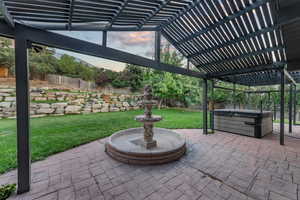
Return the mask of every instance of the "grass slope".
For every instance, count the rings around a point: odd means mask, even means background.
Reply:
[[[135,111],[103,113],[84,115],[71,115],[55,117],[48,117],[31,119],[31,140],[32,160],[34,161],[43,159],[52,154],[64,151],[73,147],[101,138],[108,136],[119,130],[141,126],[141,124],[134,121],[134,116],[143,113],[142,109]],[[16,120],[0,120],[0,174],[3,173],[9,169],[16,167]],[[175,109],[164,109],[162,110],[154,110],[154,114],[163,115],[164,120],[155,125],[158,127],[174,129],[181,128],[202,128],[202,115],[200,112],[192,111],[187,111]]]

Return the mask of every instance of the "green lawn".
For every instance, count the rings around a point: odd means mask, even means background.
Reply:
[[[141,126],[141,124],[134,121],[134,116],[143,113],[142,109],[135,111],[103,113],[84,115],[73,115],[54,117],[35,118],[31,120],[31,134],[32,160],[34,161],[42,159],[52,154],[63,151],[82,144],[101,138],[108,136],[119,130],[124,129]],[[16,120],[0,120],[0,174],[3,173],[9,169],[16,167]],[[201,128],[202,116],[201,112],[191,111],[187,111],[175,109],[165,109],[161,110],[154,110],[154,114],[163,115],[164,120],[156,124],[157,127],[170,128],[170,129],[185,128]]]
[[[280,123],[280,120],[278,119],[276,120],[274,120],[273,123]],[[285,124],[289,124],[289,120],[287,119],[285,119],[284,122]],[[300,121],[296,121],[296,124],[300,124]]]

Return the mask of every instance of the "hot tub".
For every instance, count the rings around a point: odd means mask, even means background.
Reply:
[[[272,111],[262,111],[264,112],[254,110],[250,110],[228,109],[215,109],[214,112],[214,129],[216,130],[233,133],[243,135],[259,138],[261,138],[266,135],[273,131],[272,120]]]

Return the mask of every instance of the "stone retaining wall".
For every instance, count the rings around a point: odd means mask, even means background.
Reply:
[[[79,114],[83,114],[103,112],[110,112],[132,110],[141,108],[138,103],[142,96],[138,95],[120,95],[97,93],[93,92],[71,91],[61,91],[53,92],[53,90],[39,89],[32,89],[30,95],[31,101],[30,108],[30,112],[32,117],[51,115]],[[11,118],[15,117],[16,113],[16,104],[15,89],[5,88],[0,88],[0,118]]]

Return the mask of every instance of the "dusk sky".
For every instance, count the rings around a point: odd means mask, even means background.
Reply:
[[[152,32],[109,32],[108,34],[107,43],[108,47],[109,47],[134,54],[149,58],[153,58],[154,52],[154,33]],[[112,70],[119,71],[124,69],[125,65],[124,63],[117,62],[100,58],[89,56],[84,55],[67,51],[57,49],[57,53],[62,54],[66,53],[73,56],[83,60],[93,65],[98,67],[107,68]],[[83,32],[75,31],[61,31],[56,33],[62,34],[79,39],[87,41],[94,43],[101,44],[102,42],[102,32],[95,32],[87,31]]]

